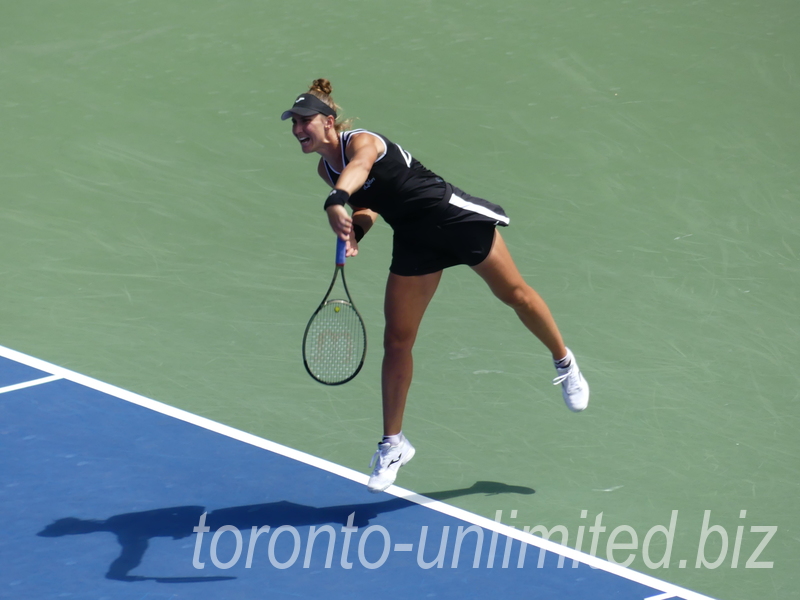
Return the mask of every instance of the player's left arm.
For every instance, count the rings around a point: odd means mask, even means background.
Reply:
[[[370,229],[374,224],[377,218],[378,214],[369,209],[363,208],[353,207],[352,220],[352,225],[346,257],[358,255],[358,245],[360,240]]]

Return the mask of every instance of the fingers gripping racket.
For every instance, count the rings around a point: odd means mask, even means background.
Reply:
[[[327,385],[339,385],[347,382],[354,378],[363,366],[366,352],[366,333],[363,321],[353,304],[345,280],[344,269],[346,249],[346,242],[337,238],[336,265],[332,280],[324,299],[312,316],[306,328],[303,339],[303,356],[305,368],[313,379]],[[340,274],[342,285],[346,299],[331,298],[331,293]]]

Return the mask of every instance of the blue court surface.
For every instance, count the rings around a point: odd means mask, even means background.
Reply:
[[[5,522],[0,539],[0,598],[35,600],[49,598],[146,600],[292,598],[374,598],[391,589],[391,598],[498,598],[655,600],[708,598],[501,524],[503,515],[492,521],[396,487],[376,496],[365,491],[365,475],[0,347],[0,450],[3,460],[0,506]]]

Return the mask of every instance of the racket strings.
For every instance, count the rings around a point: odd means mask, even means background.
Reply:
[[[344,300],[330,300],[323,305],[309,324],[305,338],[304,351],[307,367],[313,376],[324,383],[338,383],[346,381],[353,377],[362,364],[366,346],[366,338],[362,320],[352,304]]]

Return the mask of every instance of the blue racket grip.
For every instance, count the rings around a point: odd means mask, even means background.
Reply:
[[[346,241],[342,240],[343,239],[337,237],[336,258],[336,266],[342,266],[345,264],[346,252]]]

